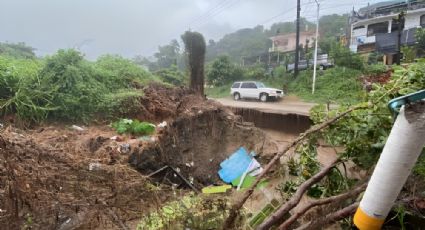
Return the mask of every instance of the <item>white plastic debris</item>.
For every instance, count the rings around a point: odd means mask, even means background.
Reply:
[[[125,144],[121,144],[119,148],[119,152],[122,153],[124,153],[125,154],[130,152],[131,148],[130,144],[126,143]]]
[[[94,162],[96,163],[89,163],[89,171],[93,171],[100,170],[102,166],[100,163]]]
[[[161,122],[161,123],[157,125],[157,127],[162,128],[166,127],[167,126],[167,122],[165,121]]]
[[[81,127],[76,125],[72,125],[72,127],[71,128],[78,131],[84,131],[85,129]]]
[[[117,140],[118,136],[114,136],[109,139],[113,140]]]

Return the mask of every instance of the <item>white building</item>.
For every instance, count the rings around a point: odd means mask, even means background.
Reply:
[[[405,2],[407,1],[391,1],[374,4],[361,9],[357,12],[353,12],[351,19],[351,31],[350,48],[353,52],[366,53],[371,52],[376,50],[385,53],[391,60],[392,56],[395,52],[395,44],[397,36],[398,25],[396,19],[401,11],[406,12],[404,29],[402,37],[402,45],[409,45],[415,43],[414,33],[418,27],[425,27],[425,4],[415,1]]]

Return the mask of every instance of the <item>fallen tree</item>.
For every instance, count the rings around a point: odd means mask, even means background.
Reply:
[[[257,177],[255,181],[251,186],[243,195],[240,200],[233,204],[229,212],[229,215],[226,220],[224,224],[223,229],[230,229],[234,227],[234,222],[238,216],[240,210],[248,199],[253,193],[254,189],[265,176],[284,154],[297,145],[312,134],[318,132],[339,120],[339,119],[356,110],[368,108],[368,105],[360,105],[358,106],[354,106],[332,118],[331,118],[324,122],[320,124],[314,126],[302,134],[288,145],[280,152],[275,155],[269,162],[265,167],[262,173]]]
[[[283,205],[273,214],[261,224],[257,228],[258,230],[269,229],[285,216],[285,215],[299,203],[302,197],[311,186],[315,184],[328,174],[331,169],[336,166],[340,159],[336,159],[329,165],[322,169],[322,170],[300,185],[295,194]]]
[[[348,199],[357,197],[358,195],[366,189],[367,184],[365,183],[345,193],[330,197],[312,201],[310,202],[306,205],[301,208],[283,223],[279,226],[279,229],[289,229],[289,228],[297,219],[303,215],[308,211],[315,207],[329,204],[333,203],[337,203]]]
[[[304,225],[303,225],[296,229],[296,230],[317,229],[321,229],[325,226],[348,217],[349,216],[353,215],[357,208],[359,204],[359,201],[337,211],[327,215],[323,218],[312,221]]]

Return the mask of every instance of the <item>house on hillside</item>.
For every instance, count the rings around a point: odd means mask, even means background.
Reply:
[[[357,12],[353,10],[350,20],[351,33],[349,46],[353,52],[362,53],[379,52],[384,54],[384,62],[387,64],[392,64],[397,52],[398,26],[398,22],[397,18],[400,12],[405,12],[405,20],[404,27],[401,38],[401,45],[412,45],[416,43],[415,34],[417,28],[425,27],[425,1],[409,0],[407,1],[389,1],[373,4],[358,10]]]
[[[277,35],[269,38],[272,40],[272,47],[268,49],[270,53],[273,52],[280,52],[284,53],[291,52],[295,51],[296,47],[296,33],[292,33],[288,34],[285,34]],[[306,40],[309,40],[309,47],[314,47],[315,32],[306,31],[304,32],[300,32],[300,45],[305,46],[306,42]]]

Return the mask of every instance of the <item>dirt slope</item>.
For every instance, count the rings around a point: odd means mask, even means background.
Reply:
[[[122,136],[115,140],[110,139],[117,134],[106,125],[90,126],[84,131],[77,131],[63,125],[54,125],[38,127],[31,130],[23,130],[10,126],[0,131],[0,226],[10,229],[30,228],[35,229],[118,229],[131,222],[137,221],[143,213],[158,207],[174,194],[169,186],[163,185],[159,187],[153,186],[144,175],[164,165],[168,165],[181,170],[181,174],[187,178],[193,178],[194,185],[199,188],[207,184],[218,182],[217,173],[219,163],[240,145],[259,152],[276,152],[276,146],[265,138],[265,134],[251,125],[241,123],[240,118],[215,102],[191,95],[189,90],[179,88],[171,89],[153,85],[145,90],[145,97],[140,103],[140,110],[136,110],[130,117],[156,122],[167,120],[169,124],[147,141],[128,136]],[[177,193],[185,191],[179,189]]]

